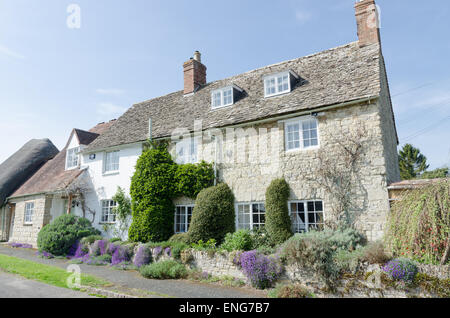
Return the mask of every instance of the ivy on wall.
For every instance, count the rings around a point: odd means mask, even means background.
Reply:
[[[131,181],[130,193],[132,201],[132,223],[129,229],[129,240],[134,242],[165,241],[173,234],[174,210],[173,199],[180,196],[186,196],[195,199],[198,193],[204,188],[212,186],[214,182],[214,173],[213,166],[203,161],[198,164],[176,164],[168,151],[168,144],[164,142],[151,142],[150,147],[144,151],[137,161],[135,172]]]

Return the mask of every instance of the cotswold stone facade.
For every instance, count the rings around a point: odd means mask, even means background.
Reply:
[[[30,196],[23,200],[17,199],[16,201],[12,200],[11,203],[15,204],[14,221],[14,227],[9,239],[10,242],[17,242],[30,244],[34,247],[37,247],[37,236],[42,227],[49,223],[51,216],[50,212],[52,201],[52,196],[40,195],[33,196]],[[30,223],[25,222],[25,209],[27,203],[34,203],[34,207]]]
[[[289,152],[285,150],[285,134],[283,121],[276,121],[243,127],[244,134],[239,137],[236,131],[234,139],[227,138],[225,128],[221,138],[208,141],[206,137],[198,146],[199,160],[210,162],[218,162],[217,167],[218,181],[227,183],[233,190],[236,203],[253,202],[264,202],[266,189],[274,178],[285,178],[291,189],[289,201],[322,200],[324,205],[324,217],[326,221],[331,215],[332,203],[328,193],[315,182],[318,176],[319,152],[324,151],[331,158],[335,157],[337,165],[341,164],[336,151],[336,140],[347,138],[345,134],[360,129],[365,130],[361,143],[363,147],[356,180],[353,186],[354,213],[356,217],[356,226],[367,235],[369,240],[376,240],[381,238],[389,209],[387,185],[389,181],[398,180],[398,163],[392,154],[396,154],[395,139],[395,129],[389,129],[389,116],[382,115],[388,106],[383,104],[383,99],[376,99],[372,101],[327,111],[317,117],[318,123],[319,146],[316,148]],[[181,205],[195,204],[187,198],[176,199],[174,204]],[[174,142],[169,148],[170,152],[176,156]],[[264,145],[265,151],[258,151],[258,145]],[[260,141],[266,138],[267,144]]]

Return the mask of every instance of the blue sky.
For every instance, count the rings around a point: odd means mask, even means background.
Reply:
[[[272,1],[250,0],[205,1],[101,0],[0,0],[0,163],[32,138],[50,138],[59,149],[63,148],[72,128],[89,129],[97,123],[116,118],[134,103],[180,90],[183,86],[182,64],[196,50],[202,51],[202,61],[208,68],[208,81],[220,79],[270,64],[310,54],[357,40],[354,12],[354,0],[284,0]],[[381,10],[381,33],[401,147],[406,141],[420,148],[433,168],[450,165],[450,43],[448,33],[450,29],[450,2],[445,0],[414,1],[408,0],[377,0]],[[73,30],[67,27],[67,7],[74,2],[81,8],[81,27]]]

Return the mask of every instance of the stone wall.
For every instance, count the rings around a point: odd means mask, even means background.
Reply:
[[[266,190],[272,180],[281,177],[285,178],[291,189],[289,200],[323,200],[325,220],[329,219],[333,208],[330,196],[313,181],[317,176],[319,150],[323,150],[333,157],[337,145],[336,138],[340,138],[342,134],[352,132],[363,126],[366,133],[363,143],[364,150],[358,168],[358,175],[352,189],[354,196],[354,212],[357,216],[356,224],[367,236],[369,240],[376,240],[381,238],[389,209],[387,183],[388,174],[387,167],[387,156],[394,157],[392,146],[386,145],[386,140],[391,140],[390,145],[396,142],[393,128],[385,129],[389,123],[381,119],[385,117],[380,115],[381,108],[378,100],[371,102],[327,111],[318,116],[318,131],[320,147],[298,151],[286,152],[284,144],[284,122],[275,121],[244,127],[249,136],[242,138],[229,138],[227,130],[221,130],[222,135],[213,140],[204,139],[199,146],[199,158],[209,162],[217,162],[218,179],[228,184],[234,192],[236,202],[264,202]],[[168,150],[175,156],[175,147],[173,142]],[[192,205],[194,200],[187,200]],[[266,140],[265,145],[260,139]]]
[[[25,243],[30,244],[34,247],[37,247],[37,236],[42,227],[50,221],[50,212],[52,197],[44,195],[37,195],[19,199],[14,199],[9,202],[15,204],[15,213],[13,230],[10,234],[9,242]],[[25,210],[25,206],[27,202],[34,202],[34,213],[32,217],[32,224],[25,224],[24,220]]]

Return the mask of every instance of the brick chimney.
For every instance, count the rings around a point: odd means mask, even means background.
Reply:
[[[359,43],[360,47],[361,47],[375,43],[380,43],[379,19],[377,7],[374,0],[361,0],[356,3],[355,6]]]
[[[206,66],[201,63],[201,55],[199,51],[194,51],[194,57],[187,61],[183,64],[184,74],[184,94],[188,94],[193,93],[201,86],[206,84]]]

